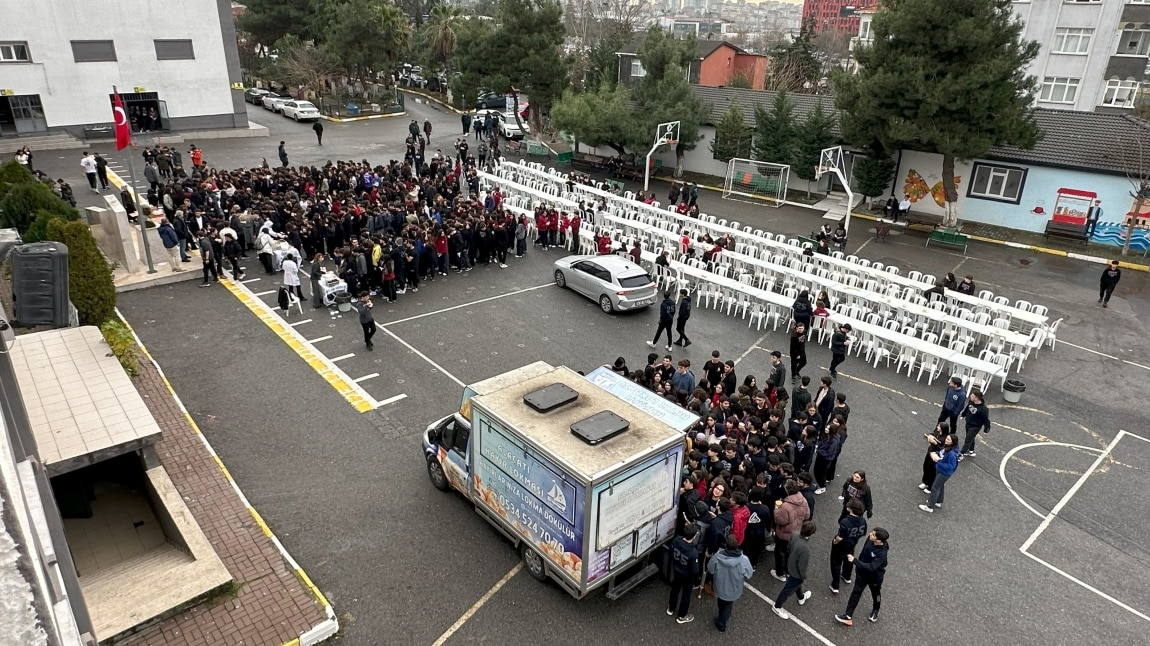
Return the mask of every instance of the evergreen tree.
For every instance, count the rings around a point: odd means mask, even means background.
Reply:
[[[796,126],[793,110],[793,105],[785,91],[778,91],[770,110],[756,105],[755,117],[754,158],[759,161],[781,164],[789,164],[794,157]]]
[[[882,153],[872,153],[870,157],[856,157],[853,168],[853,175],[864,202],[872,198],[884,195],[890,188],[897,172],[895,160]]]
[[[810,181],[815,179],[816,168],[821,160],[821,153],[823,149],[833,146],[835,142],[834,128],[836,119],[824,110],[821,100],[804,121],[798,124],[795,129],[793,156],[789,162],[791,169],[798,177],[807,181],[807,192],[809,197]]]
[[[732,101],[731,105],[715,126],[715,137],[710,147],[713,156],[720,161],[726,162],[733,158],[747,158],[751,153],[752,131],[745,123],[743,113],[736,101]]]
[[[836,102],[842,113],[842,129],[846,140],[864,146],[876,141],[889,151],[905,148],[942,155],[941,173],[947,209],[945,225],[956,226],[958,193],[954,179],[955,159],[976,159],[996,145],[1032,146],[1039,134],[1031,112],[1036,81],[1024,72],[1039,50],[1039,44],[1022,40],[1022,25],[1016,18],[1011,0],[964,0],[960,2],[939,2],[935,0],[885,0],[873,19],[874,44],[855,49],[859,70],[857,75],[841,73],[835,76]]]

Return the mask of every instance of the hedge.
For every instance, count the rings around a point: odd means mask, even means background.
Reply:
[[[80,324],[99,326],[114,317],[116,297],[112,266],[102,254],[87,224],[81,221],[69,221],[58,217],[47,221],[47,239],[63,243],[69,250],[69,267],[70,299],[77,310]]]

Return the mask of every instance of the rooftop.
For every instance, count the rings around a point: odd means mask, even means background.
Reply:
[[[12,359],[41,459],[49,476],[56,476],[102,460],[136,450],[160,440],[161,431],[138,392],[96,327],[86,326],[46,331],[20,336],[11,348]]]

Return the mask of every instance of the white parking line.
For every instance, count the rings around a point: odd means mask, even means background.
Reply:
[[[405,394],[400,394],[378,402],[377,408],[379,407],[393,403],[401,400],[406,398],[408,396]]]
[[[1150,370],[1150,367],[1114,356],[1069,342],[1060,340],[1058,343],[1091,353],[1106,358],[1119,361],[1146,370]]]
[[[349,353],[344,355],[330,359],[333,362],[337,362],[346,359],[354,357],[356,355],[353,353]]]
[[[555,283],[549,283],[486,298],[417,315],[402,319],[387,322],[377,326],[381,328],[447,312],[458,309],[468,307],[511,296],[552,286]]]
[[[331,335],[327,335],[314,339],[310,339],[306,341],[309,343],[314,344],[321,341],[327,340],[333,338]]]
[[[293,327],[301,325],[307,323],[312,322],[312,319],[305,319],[303,320],[291,323],[290,324],[291,327]]]
[[[522,561],[518,561],[510,570],[506,575],[497,582],[474,604],[450,627],[434,642],[432,646],[441,646],[454,634],[496,593],[512,578],[522,569],[523,565]]]
[[[825,646],[835,646],[834,643],[801,620],[792,612],[789,620],[793,622],[801,628],[821,642]],[[775,601],[769,598],[763,593],[748,583],[744,583],[744,587],[759,597],[773,606]]]
[[[369,374],[352,380],[356,383],[358,383],[374,378],[379,377],[381,373],[371,373]]]
[[[269,290],[267,291],[260,292],[258,293],[254,293],[254,296],[259,297],[260,297],[276,293],[276,290]]]
[[[247,284],[255,282],[262,280],[261,278],[253,278],[251,279],[247,279],[240,282],[243,284]]]
[[[376,323],[377,328],[397,341],[428,363],[437,370],[460,386],[465,388],[466,384],[427,356],[386,328]]]

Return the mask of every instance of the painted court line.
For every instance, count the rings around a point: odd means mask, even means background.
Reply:
[[[394,396],[378,402],[378,406],[382,407],[382,406],[397,402],[403,400],[408,396],[405,394],[400,394],[395,396]]]
[[[794,623],[821,642],[825,646],[835,646],[834,643],[801,620],[791,611],[789,621]],[[773,606],[775,601],[768,597],[763,593],[748,583],[744,582],[744,587],[762,599]]]
[[[307,340],[307,342],[312,344],[333,338],[330,334],[325,336],[319,337],[315,339],[313,339]]]
[[[262,322],[315,371],[323,379],[359,412],[364,413],[375,409],[378,405],[377,401],[352,380],[350,376],[308,342],[299,331],[289,325],[264,301],[254,297],[249,289],[242,285],[227,281],[221,283]]]
[[[465,388],[466,384],[427,356],[386,328],[377,323],[375,327],[391,337],[428,363],[434,368],[460,386]]]
[[[371,373],[369,374],[352,380],[356,383],[358,383],[374,378],[379,377],[381,373]]]
[[[348,353],[331,359],[332,362],[337,362],[346,359],[354,357],[356,355],[353,353]]]
[[[1122,362],[1126,364],[1146,370],[1150,370],[1150,366],[1148,366],[1127,360],[1121,358],[1069,342],[1059,340],[1058,343],[1091,353],[1095,355]]]
[[[292,327],[295,327],[304,324],[312,322],[312,319],[306,319],[299,321],[288,324]]]
[[[426,317],[440,314],[458,309],[469,307],[487,302],[544,288],[553,286],[553,283],[548,283],[486,298],[417,315],[402,319],[392,321],[382,324],[377,324],[378,327],[384,327],[399,324]]]
[[[1054,572],[1150,623],[1150,616],[1062,570],[1027,551],[1047,528],[1089,478],[1109,456],[1123,438],[1129,436],[1150,442],[1147,438],[1121,430],[1100,454],[1091,466],[1087,469],[1050,512],[1039,526],[1019,549],[1021,553]]]
[[[450,627],[434,642],[432,646],[441,646],[453,635],[496,593],[512,578],[522,569],[523,565],[522,561],[519,561],[473,605]]]

